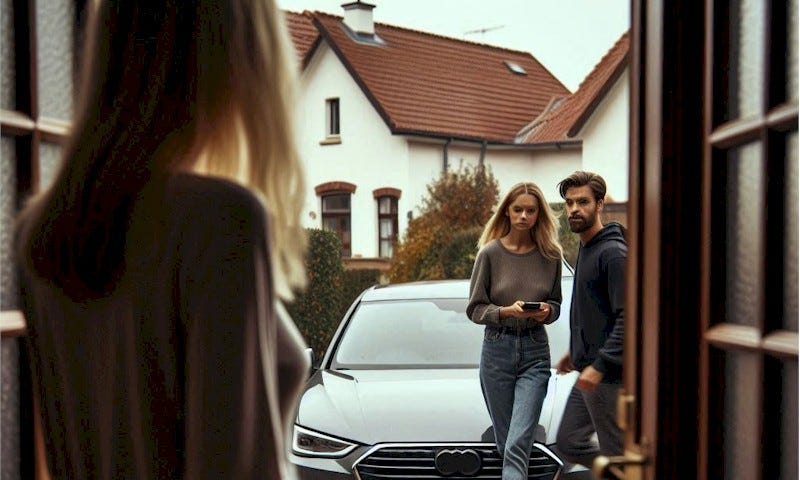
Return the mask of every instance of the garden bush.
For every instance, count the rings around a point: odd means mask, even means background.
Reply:
[[[340,308],[340,319],[345,314],[347,309],[363,290],[373,285],[380,283],[381,277],[381,270],[377,269],[357,269],[353,270],[345,270],[343,274],[341,285]]]
[[[418,217],[411,220],[402,240],[398,243],[389,273],[392,282],[452,278],[463,278],[470,275],[476,249],[477,236],[470,247],[469,242],[476,230],[479,234],[489,218],[498,199],[498,183],[491,172],[481,167],[466,167],[454,172],[449,172],[429,184]]]
[[[327,346],[341,318],[342,283],[344,271],[341,256],[341,242],[334,233],[318,229],[306,229],[309,237],[306,265],[308,284],[305,291],[298,293],[294,301],[287,308],[309,347],[313,349],[318,358]]]

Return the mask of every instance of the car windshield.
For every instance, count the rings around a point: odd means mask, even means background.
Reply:
[[[333,358],[333,369],[443,368],[477,368],[479,361],[484,328],[470,321],[466,314],[467,299],[459,299],[428,299],[364,302],[359,305],[341,338]]]

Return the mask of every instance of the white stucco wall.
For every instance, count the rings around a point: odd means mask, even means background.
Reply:
[[[557,183],[581,165],[581,151],[580,147],[571,146],[560,149],[552,148],[532,150],[525,150],[521,152],[506,150],[492,151],[491,155],[487,155],[489,166],[498,180],[501,198],[514,184],[525,181],[533,182],[541,188],[548,202],[559,202],[561,198],[556,187]]]
[[[419,215],[419,209],[422,200],[427,194],[427,186],[434,179],[441,175],[443,167],[443,156],[444,140],[435,142],[420,142],[415,139],[404,138],[407,143],[409,154],[409,171],[414,173],[408,177],[407,189],[409,204],[407,209],[401,211],[405,225],[399,229],[404,232],[407,225],[407,215],[410,210],[415,217]]]
[[[581,166],[581,147],[565,147],[561,149],[552,148],[531,150],[525,148],[489,146],[485,152],[484,163],[497,179],[500,197],[517,182],[532,181],[541,187],[549,203],[561,200],[555,185],[567,175]],[[412,170],[416,173],[411,179],[411,190],[420,200],[427,192],[427,184],[441,172],[443,163],[443,145],[418,142],[412,142],[409,151]],[[480,161],[480,144],[452,143],[448,146],[448,164],[451,171],[468,166],[474,168]]]
[[[385,123],[333,52],[323,42],[302,76],[302,88],[297,130],[300,153],[305,162],[308,191],[305,208],[304,227],[321,228],[321,202],[313,187],[328,182],[343,181],[357,185],[351,200],[351,248],[353,257],[378,257],[377,201],[373,198],[373,191],[378,188],[391,187],[399,189],[403,192],[398,202],[398,212],[404,212],[412,208],[406,186],[409,175],[408,147],[404,138],[392,136]],[[330,98],[340,98],[340,144],[321,145],[326,135],[326,101]],[[405,230],[405,213],[399,213],[398,220],[400,231]]]
[[[567,175],[581,166],[581,150],[579,146],[570,146],[559,149],[554,147],[536,149],[495,146],[487,148],[484,160],[486,166],[491,170],[498,182],[499,196],[502,197],[514,184],[525,181],[536,183],[543,191],[548,202],[561,201],[555,185]],[[478,163],[480,150],[477,146],[471,150],[457,146],[450,148],[449,163],[452,169],[456,169],[463,165],[469,165],[474,167]]]
[[[577,136],[583,139],[583,169],[599,173],[607,182],[607,193],[614,202],[626,202],[629,196],[628,192],[629,148],[629,87],[628,70],[626,69],[597,108]]]

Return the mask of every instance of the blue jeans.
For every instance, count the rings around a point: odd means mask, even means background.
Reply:
[[[551,373],[551,362],[547,334],[543,326],[520,332],[508,327],[498,327],[490,325],[485,329],[481,355],[479,375],[483,394],[493,426],[497,448],[503,458],[502,480],[527,480],[528,465],[535,433]]]

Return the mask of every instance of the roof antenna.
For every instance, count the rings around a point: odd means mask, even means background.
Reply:
[[[466,31],[462,34],[465,36],[475,34],[484,34],[490,31],[492,31],[500,29],[505,27],[505,25],[497,25],[495,26],[487,27],[471,30]]]

